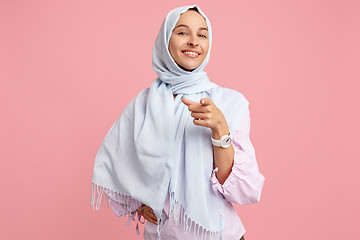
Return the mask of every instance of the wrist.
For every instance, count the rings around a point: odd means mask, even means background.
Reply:
[[[144,204],[143,204],[136,210],[139,211],[140,211],[144,209],[146,205]]]
[[[216,140],[219,140],[222,136],[227,135],[230,133],[229,129],[227,125],[227,124],[223,125],[218,125],[213,129],[212,130],[212,138]]]

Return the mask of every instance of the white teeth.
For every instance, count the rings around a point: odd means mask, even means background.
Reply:
[[[185,51],[184,53],[189,54],[196,55],[200,55],[194,52]]]

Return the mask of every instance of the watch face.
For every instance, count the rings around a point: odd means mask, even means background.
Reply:
[[[227,136],[227,137],[222,140],[224,141],[221,141],[221,146],[225,148],[230,146],[232,142],[232,141],[231,137]]]

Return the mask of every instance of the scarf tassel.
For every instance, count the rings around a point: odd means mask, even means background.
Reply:
[[[223,231],[211,231],[206,229],[191,219],[185,211],[181,204],[175,200],[174,192],[170,192],[170,213],[173,213],[174,221],[176,223],[180,220],[180,226],[182,226],[184,230],[185,234],[189,234],[192,228],[194,229],[194,238],[197,240],[223,240]],[[135,221],[135,218],[137,214],[136,222],[137,222],[135,230],[137,235],[140,235],[139,227],[138,223],[139,223],[141,216],[137,211],[134,213],[130,212],[135,201],[130,197],[116,192],[115,191],[116,200],[120,200],[126,204],[120,206],[123,208],[122,216],[128,216],[128,221],[125,226],[130,226],[131,221]],[[100,205],[104,206],[106,201],[106,206],[109,207],[108,202],[110,201],[110,197],[108,200],[106,194],[103,194],[104,188],[96,184],[92,183],[91,204],[93,207],[93,209],[99,210]],[[162,221],[158,220],[157,228],[158,240],[161,240],[160,233],[160,228],[162,224]],[[180,219],[177,213],[178,211],[180,211]],[[120,201],[117,201],[119,205],[120,205]],[[115,192],[110,190],[113,194]]]
[[[128,216],[128,220],[125,226],[129,226],[132,221],[135,221],[135,217],[137,216],[136,221],[136,226],[135,230],[137,235],[140,235],[139,226],[138,222],[139,224],[141,218],[141,214],[138,212],[131,212],[131,210],[135,202],[131,197],[115,192],[111,191],[112,190],[106,189],[108,190],[112,192],[115,196],[116,201],[123,210],[122,214],[116,213],[116,215],[124,216]],[[104,188],[102,186],[92,183],[91,184],[91,190],[92,188],[91,197],[91,205],[93,206],[93,210],[99,210],[100,206],[105,206],[109,209],[109,204],[110,198],[104,194]],[[124,202],[126,204],[120,204],[120,202]]]
[[[179,202],[175,200],[174,193],[175,192],[171,192],[170,195],[170,213],[173,213],[174,222],[176,223],[178,222],[178,218],[177,214],[179,207],[180,209],[180,216],[181,214],[179,221],[180,221],[179,225],[183,227],[185,234],[189,234],[192,228],[193,228],[194,235],[194,239],[199,240],[219,240],[217,239],[223,240],[223,230],[221,231],[211,231],[206,229],[202,226],[197,223],[189,217],[182,206]],[[223,217],[223,215],[221,212],[221,216]]]

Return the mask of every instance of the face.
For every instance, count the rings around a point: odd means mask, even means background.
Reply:
[[[197,12],[193,10],[189,10],[181,15],[173,30],[172,34],[169,41],[169,50],[170,54],[179,67],[187,71],[191,71],[200,66],[205,59],[209,49],[208,31],[205,19]]]

